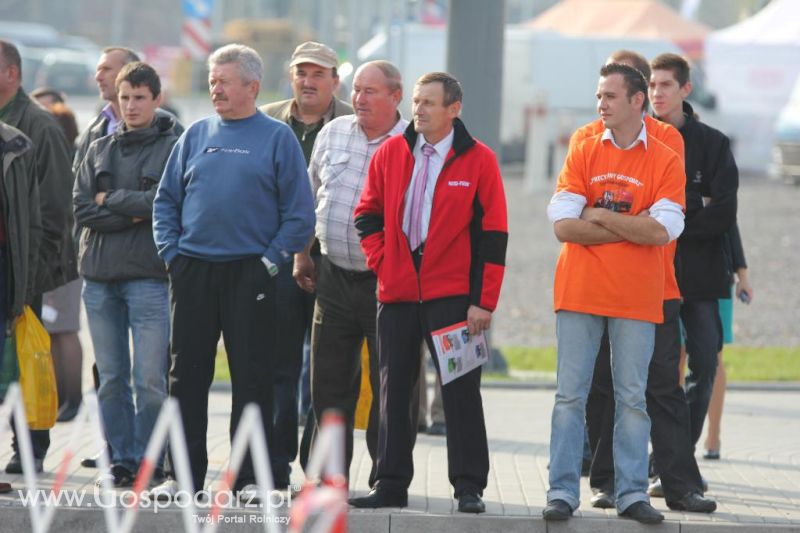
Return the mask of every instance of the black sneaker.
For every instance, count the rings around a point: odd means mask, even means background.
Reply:
[[[14,453],[5,468],[5,472],[9,474],[23,474],[23,468],[21,458],[18,453]],[[39,458],[34,458],[34,468],[36,473],[40,473],[43,472],[43,459]]]
[[[132,472],[122,465],[115,464],[110,467],[110,480],[115,488],[121,488],[132,487],[135,476]],[[105,475],[101,475],[97,479],[95,483],[97,487],[102,487],[102,483]]]
[[[555,499],[548,502],[542,513],[544,520],[549,521],[563,521],[568,519],[573,515],[573,510],[566,501],[559,499]]]
[[[670,509],[678,511],[701,513],[711,513],[715,511],[717,507],[715,500],[708,498],[697,492],[689,492],[680,499],[676,501],[668,501],[667,505]]]
[[[464,493],[458,499],[458,511],[464,513],[470,513],[479,514],[485,512],[485,505],[479,495],[470,493]]]
[[[648,502],[642,501],[637,501],[620,513],[619,516],[632,519],[644,524],[656,524],[661,523],[664,519],[664,515],[652,507]]]

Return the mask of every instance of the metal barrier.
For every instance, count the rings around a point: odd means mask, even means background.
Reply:
[[[114,494],[108,452],[105,444],[99,457],[100,485],[99,489],[107,530],[116,533],[127,533],[131,531],[160,457],[168,443],[180,494],[174,502],[181,508],[184,530],[190,533],[213,533],[219,524],[224,505],[219,498],[214,498],[210,510],[204,520],[199,520],[183,425],[177,400],[170,397],[164,402],[133,484],[133,499],[120,514],[118,503],[112,498]],[[340,413],[332,412],[324,415],[317,441],[311,452],[304,488],[291,511],[291,531],[301,531],[309,516],[318,515],[310,531],[317,533],[329,532],[340,533],[346,531],[347,485],[344,469],[344,422]],[[261,502],[260,513],[265,532],[278,533],[278,519],[268,498],[274,491],[274,483],[270,465],[268,449],[258,406],[251,404],[245,407],[232,442],[229,462],[222,474],[221,486],[216,494],[230,492],[249,447]],[[51,490],[56,497],[45,499],[44,505],[29,505],[33,533],[48,533],[60,501],[58,497],[68,477],[69,468],[78,451],[78,446],[88,430],[95,442],[104,442],[104,433],[96,395],[91,392],[84,395],[78,414],[73,422],[69,440],[57,469]],[[0,439],[8,427],[7,421],[12,414],[16,429],[25,485],[28,491],[36,491],[38,487],[32,445],[26,422],[24,404],[18,383],[9,386],[4,402],[0,407]],[[170,505],[161,506],[147,496],[146,501],[161,509]]]

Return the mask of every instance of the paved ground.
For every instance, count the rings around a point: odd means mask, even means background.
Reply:
[[[416,475],[410,490],[409,508],[401,510],[350,511],[351,531],[545,531],[545,525],[540,516],[546,492],[550,410],[554,392],[547,390],[486,388],[484,394],[491,454],[491,473],[485,496],[488,512],[479,518],[461,516],[456,513],[447,480],[446,451],[444,437],[419,436],[415,454]],[[719,512],[709,516],[668,512],[664,530],[680,531],[725,531],[741,526],[743,531],[800,531],[800,430],[796,422],[800,417],[800,392],[735,391],[730,393],[726,405],[721,462],[700,461],[701,469],[710,486],[710,492],[719,502]],[[209,450],[211,461],[208,481],[213,489],[227,460],[229,449],[227,433],[230,398],[227,392],[213,392],[210,404]],[[588,488],[584,482],[582,489],[584,502],[576,516],[565,528],[550,527],[550,531],[573,531],[638,529],[638,525],[617,518],[614,513],[595,510],[588,506]],[[54,531],[103,530],[102,515],[96,508],[57,513]],[[27,512],[16,495],[0,497],[0,506],[4,519],[0,521],[0,531],[29,530]],[[59,423],[53,431],[53,443],[40,486],[47,489],[53,482],[53,473],[72,425]],[[369,461],[362,432],[357,432],[356,452],[351,472],[353,488],[357,494],[366,490]],[[181,529],[178,513],[162,512],[156,517],[150,512],[141,513],[139,526],[149,531]],[[73,465],[67,484],[67,489],[91,491],[96,471]],[[0,438],[0,466],[10,457],[8,435]],[[21,476],[1,475],[19,489],[24,484]],[[98,445],[85,437],[81,453],[90,453]],[[663,500],[654,500],[655,507],[667,511]],[[238,531],[240,526],[229,524],[221,530]],[[292,482],[302,482],[297,467]]]

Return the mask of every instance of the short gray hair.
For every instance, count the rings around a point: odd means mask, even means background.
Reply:
[[[212,66],[233,63],[238,64],[242,80],[248,83],[254,81],[261,81],[263,72],[263,63],[261,58],[255,50],[243,44],[234,43],[222,47],[214,51],[208,59],[209,70]]]
[[[369,66],[373,66],[379,69],[386,79],[386,85],[390,92],[402,91],[402,80],[401,73],[397,67],[391,62],[384,60],[373,60],[360,65],[359,70]]]

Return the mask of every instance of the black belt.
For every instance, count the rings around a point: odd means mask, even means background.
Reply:
[[[358,281],[370,279],[373,279],[377,276],[371,270],[363,271],[354,271],[345,269],[337,266],[333,262],[326,258],[328,263],[332,271],[336,272],[353,281]]]

